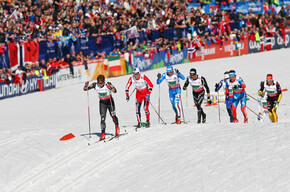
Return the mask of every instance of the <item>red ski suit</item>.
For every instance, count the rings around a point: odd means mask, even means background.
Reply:
[[[136,89],[136,114],[138,123],[141,122],[141,115],[140,110],[142,102],[144,101],[144,107],[146,115],[146,120],[149,121],[150,119],[149,104],[150,100],[146,101],[146,95],[150,95],[152,90],[153,86],[152,82],[149,80],[147,76],[140,74],[140,75],[139,79],[135,79],[135,77],[134,76],[130,77],[126,86],[126,96],[129,96],[129,89],[132,84],[134,84]]]

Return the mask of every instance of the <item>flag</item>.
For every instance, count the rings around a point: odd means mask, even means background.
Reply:
[[[96,42],[97,44],[101,44],[102,38],[101,36],[98,36]]]
[[[59,43],[64,47],[65,47],[69,45],[69,41],[71,38],[71,36],[60,36],[60,40]]]
[[[22,53],[22,58],[24,63],[31,62],[37,62],[39,59],[39,42],[36,40],[32,40],[34,41],[28,41],[23,43],[22,50],[23,48]]]
[[[109,57],[109,71],[111,72],[120,71],[122,70],[121,67],[120,57],[118,56],[112,56],[114,57]]]
[[[132,66],[134,65],[135,57],[135,53],[133,52],[128,52],[130,53],[125,53],[125,59],[128,64]]]
[[[76,42],[77,41],[77,37],[75,36],[76,35],[72,33],[71,38],[73,42]]]
[[[114,35],[116,36],[116,40],[120,40],[121,39],[121,35],[120,32],[118,32]]]
[[[11,43],[8,43],[9,56],[10,60],[10,67],[12,71],[15,71],[16,70],[19,65],[20,67],[20,55],[19,44],[14,42],[9,42]]]
[[[144,57],[144,59],[149,59],[149,53],[147,52],[145,52]]]
[[[23,74],[21,73],[19,73],[15,75],[14,84],[19,84],[20,88],[23,83]]]
[[[31,58],[32,62],[38,62],[39,60],[39,41],[38,43],[37,39],[32,40],[34,41],[30,41],[31,47],[30,45],[31,49]]]
[[[11,15],[10,16],[10,17],[12,20],[17,21],[18,19],[17,10],[15,9]]]
[[[127,30],[126,31],[127,35],[128,33],[129,38],[138,38],[139,36],[139,34],[137,30],[136,26],[134,26],[132,27]]]
[[[188,59],[190,59],[190,60],[195,58],[196,56],[196,51],[195,46],[193,42],[190,42],[190,45],[188,49]]]

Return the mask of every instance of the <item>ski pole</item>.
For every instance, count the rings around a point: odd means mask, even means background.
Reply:
[[[129,97],[131,97],[131,96],[134,92],[136,89],[135,87],[134,89],[131,93]]]
[[[219,119],[219,123],[221,123],[220,113],[220,109],[219,96],[219,91],[218,89],[217,94],[218,107]]]
[[[188,89],[186,89],[186,107],[188,107]]]
[[[252,96],[248,94],[246,95],[248,96],[255,100],[259,102],[257,99]]]
[[[88,107],[88,117],[89,131],[89,138],[91,138],[91,132],[90,119],[90,114],[89,101],[89,94],[87,89],[87,93]]]
[[[186,122],[185,119],[184,114],[182,101],[181,94],[180,95],[180,99],[182,112],[184,124]]]
[[[162,123],[166,125],[166,124],[160,116],[160,115],[156,110],[150,101],[149,102],[150,104],[158,116],[162,122]]]
[[[245,107],[248,109],[257,116],[260,117],[259,115],[250,108],[247,106]]]
[[[158,103],[158,112],[160,115],[160,82],[159,84],[159,90]],[[158,123],[160,123],[160,118],[158,118]]]
[[[111,110],[111,114],[112,114],[115,125],[116,125],[115,114],[115,108],[113,108],[112,100],[112,96],[111,95],[110,102]]]

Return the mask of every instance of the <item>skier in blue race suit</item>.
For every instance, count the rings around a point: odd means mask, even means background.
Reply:
[[[230,119],[231,124],[234,120],[232,113],[232,106],[233,98],[233,94],[232,90],[229,90],[229,95],[228,99],[225,99],[226,103],[226,106],[228,114],[230,118]],[[229,73],[227,70],[224,74],[224,79],[223,79],[218,83],[215,84],[215,92],[217,92],[223,87],[225,93],[226,82],[229,78]]]
[[[244,123],[248,123],[248,120],[246,110],[246,102],[247,96],[245,90],[246,86],[241,77],[237,77],[235,71],[233,70],[232,69],[229,73],[229,78],[226,82],[226,99],[229,100],[229,94],[231,89],[233,92],[233,93],[232,114],[234,119],[233,123],[237,123],[238,122],[236,109],[240,101],[241,104],[241,110],[244,116]]]
[[[181,114],[179,105],[181,89],[180,86],[179,79],[185,80],[185,79],[184,75],[179,72],[178,69],[173,70],[173,67],[171,66],[167,66],[166,71],[167,69],[167,72],[162,74],[162,76],[159,72],[157,75],[158,79],[157,80],[157,84],[163,83],[162,82],[165,78],[169,87],[169,95],[170,99],[173,109],[176,114],[176,124],[180,124],[181,123],[180,118],[180,114]]]

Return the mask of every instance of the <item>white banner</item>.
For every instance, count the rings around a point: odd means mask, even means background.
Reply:
[[[74,75],[71,74],[70,69],[71,68],[63,68],[59,70],[60,71],[56,73],[56,87],[60,87],[68,85],[70,85],[78,83],[92,80],[95,70],[97,66],[97,62],[90,61],[88,65],[87,64],[88,68],[86,71],[85,66],[86,65],[78,65],[76,62],[74,65]]]

